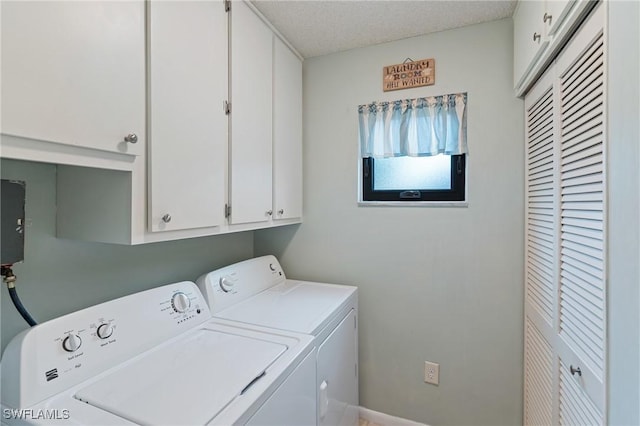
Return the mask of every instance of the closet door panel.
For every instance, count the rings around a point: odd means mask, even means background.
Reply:
[[[526,301],[529,313],[534,313],[542,317],[548,327],[552,327],[555,308],[555,269],[557,230],[556,220],[555,181],[556,165],[554,143],[555,136],[554,125],[554,107],[553,76],[548,72],[535,87],[525,101],[526,117],[526,189],[527,199],[526,212],[527,216],[526,227]]]
[[[561,361],[560,374],[560,398],[568,400],[583,395],[578,409],[589,421],[603,418],[606,363],[606,322],[605,211],[605,90],[604,38],[601,13],[596,12],[578,36],[568,46],[565,54],[557,64],[558,86],[560,98],[560,189],[561,193],[560,220],[561,226],[560,239],[559,326],[560,350],[566,356],[575,355],[571,365]],[[581,374],[571,374],[571,366],[580,368]]]
[[[558,149],[555,142],[557,138],[556,124],[557,120],[556,95],[554,88],[554,73],[546,72],[525,98],[526,179],[525,184],[526,193],[525,308],[524,409],[523,418],[525,425],[553,425],[557,403],[557,385],[555,341],[556,337],[557,305],[558,238],[559,228],[557,219],[558,199],[557,179],[558,169],[557,165]]]
[[[525,98],[526,170],[527,204],[526,208],[525,333],[525,363],[524,416],[526,424],[602,425],[606,416],[607,347],[606,332],[606,125],[606,56],[604,34],[604,7],[598,6],[551,66]],[[542,398],[543,390],[550,392],[550,400]]]

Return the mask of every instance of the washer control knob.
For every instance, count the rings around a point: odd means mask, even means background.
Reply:
[[[233,287],[234,286],[234,282],[228,277],[221,277],[219,281],[219,285],[221,289],[225,292],[229,292]]]
[[[179,292],[172,296],[171,303],[173,308],[175,312],[181,313],[185,312],[190,306],[190,301],[188,297],[185,293]]]
[[[63,340],[62,345],[64,350],[68,352],[74,352],[79,349],[82,343],[81,339],[78,335],[74,334],[70,334]]]
[[[113,333],[114,329],[112,324],[110,323],[101,323],[103,324],[99,325],[96,332],[98,337],[101,339],[106,339],[110,337]]]

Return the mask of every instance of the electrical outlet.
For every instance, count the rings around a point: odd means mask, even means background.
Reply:
[[[425,361],[424,374],[424,381],[431,384],[435,385],[439,385],[439,364],[427,361]]]

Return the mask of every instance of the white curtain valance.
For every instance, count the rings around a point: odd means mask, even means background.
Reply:
[[[359,115],[360,146],[362,157],[382,158],[404,156],[430,156],[439,154],[456,155],[467,153],[466,116],[467,93],[461,93],[430,97],[426,97],[388,102],[377,102],[366,105],[360,105],[358,109]]]

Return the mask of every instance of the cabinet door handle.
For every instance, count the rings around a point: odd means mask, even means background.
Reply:
[[[281,215],[285,214],[284,213],[284,209],[280,209],[279,211],[278,209],[278,214]]]
[[[534,32],[533,37],[533,41],[535,41],[533,42],[540,41],[541,37],[541,35],[536,32]]]
[[[578,374],[578,376],[582,376],[582,373],[580,367],[578,367],[574,368],[572,364],[570,367],[570,371],[572,375]]]
[[[271,216],[273,213],[273,211],[271,210],[269,210],[265,213],[269,216]]]
[[[162,220],[164,223],[168,223],[170,222],[172,218],[170,214],[166,213],[168,214],[166,214],[162,216]]]
[[[543,21],[545,24],[548,20],[550,23],[552,19],[552,15],[551,14],[545,13],[543,17]]]
[[[135,133],[131,133],[126,136],[125,135],[124,141],[130,143],[134,144],[137,143],[138,139],[137,135]]]

